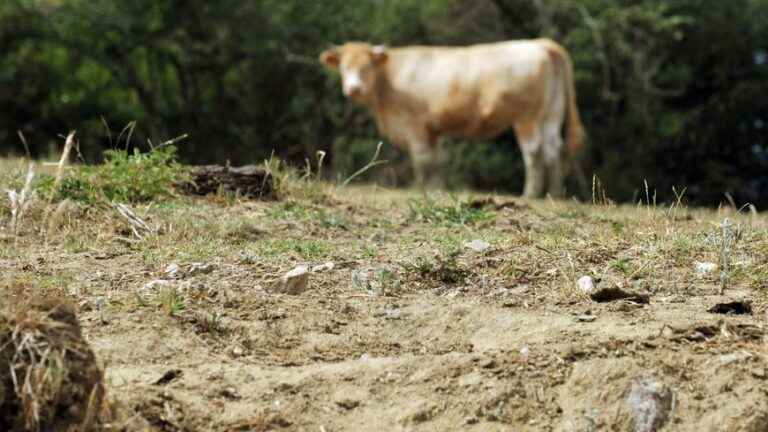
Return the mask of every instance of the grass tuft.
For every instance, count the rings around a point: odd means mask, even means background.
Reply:
[[[444,205],[429,196],[420,199],[412,199],[408,201],[408,205],[410,212],[411,221],[438,224],[447,224],[470,225],[491,220],[494,216],[493,212],[472,205],[471,200],[460,200],[452,196],[450,204]]]

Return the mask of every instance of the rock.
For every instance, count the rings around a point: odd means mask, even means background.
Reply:
[[[592,291],[589,295],[592,300],[599,303],[610,302],[620,300],[624,300],[639,304],[648,304],[650,301],[650,297],[648,294],[644,294],[628,291],[618,287],[607,287],[598,289]]]
[[[595,285],[591,277],[585,275],[577,280],[578,289],[585,294],[590,295],[595,289]]]
[[[464,244],[465,247],[475,252],[480,253],[484,252],[491,248],[490,244],[480,239],[476,239],[471,241]]]
[[[136,295],[141,299],[146,301],[154,297],[160,290],[171,286],[172,281],[161,279],[156,279],[158,280],[153,280],[145,284],[140,288],[136,291]]]
[[[242,357],[244,354],[244,348],[239,345],[234,345],[231,349],[230,351],[232,356],[236,358],[238,357]]]
[[[202,274],[207,274],[212,272],[214,268],[214,264],[196,263],[185,264],[183,267],[175,263],[170,264],[164,269],[164,274],[167,279],[182,279],[188,276],[194,276]]]
[[[629,394],[626,399],[626,404],[632,416],[633,432],[655,432],[661,429],[668,419],[672,406],[672,401],[673,397],[672,392],[668,387],[653,377],[648,376],[640,378],[633,383]]]
[[[751,353],[744,351],[740,352],[725,355],[721,355],[718,360],[722,366],[747,360],[753,357]]]
[[[193,276],[201,274],[207,274],[211,273],[214,269],[214,265],[209,263],[210,264],[198,263],[192,263],[189,265],[189,269],[187,273],[189,276]]]
[[[108,303],[106,299],[102,296],[98,296],[90,299],[86,299],[82,301],[78,304],[80,311],[100,311],[107,307]]]
[[[258,262],[258,257],[252,254],[247,251],[240,251],[238,254],[238,258],[239,256],[241,262],[247,264],[254,264]]]
[[[576,321],[579,322],[591,322],[595,321],[597,317],[593,315],[585,314],[576,317]]]
[[[167,266],[164,271],[165,276],[170,279],[178,279],[182,277],[183,276],[179,265],[175,263],[172,263]]]
[[[309,267],[305,265],[301,265],[288,272],[279,279],[276,289],[278,292],[291,295],[298,295],[306,291],[308,287],[309,277],[310,274]]]
[[[697,276],[702,277],[707,275],[713,272],[717,269],[717,264],[709,262],[694,262],[694,269]]]
[[[317,273],[332,270],[335,266],[333,262],[328,262],[323,264],[312,267],[311,272],[313,273]]]
[[[335,404],[340,407],[347,410],[352,410],[360,406],[360,401],[358,400],[353,399],[349,398],[344,398],[339,400],[335,401]]]

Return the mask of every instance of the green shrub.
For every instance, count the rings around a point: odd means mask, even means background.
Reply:
[[[131,153],[126,150],[108,150],[104,152],[104,163],[96,165],[74,166],[68,175],[64,177],[58,187],[54,191],[54,181],[52,176],[40,176],[37,185],[39,190],[56,200],[68,199],[89,204],[105,201],[126,202],[145,202],[171,195],[173,184],[183,179],[185,175],[182,166],[176,162],[176,147],[168,145],[143,153],[136,149]]]

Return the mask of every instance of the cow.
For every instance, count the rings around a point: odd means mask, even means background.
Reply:
[[[582,146],[584,133],[577,107],[571,59],[564,47],[549,39],[530,39],[458,47],[416,46],[393,48],[352,41],[326,50],[320,54],[320,63],[341,73],[343,95],[370,109],[380,132],[397,146],[406,149],[410,154],[417,183],[424,185],[440,166],[440,137],[452,137],[472,139],[492,138],[509,129],[513,129],[521,150],[525,167],[524,197],[542,197],[547,193],[553,197],[564,197],[564,180],[570,159]],[[565,125],[566,145],[560,135]]]

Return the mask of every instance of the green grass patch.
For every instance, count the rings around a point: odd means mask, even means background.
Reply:
[[[460,200],[452,196],[449,203],[443,204],[429,197],[421,199],[412,199],[408,201],[411,220],[421,222],[436,224],[448,224],[469,225],[487,221],[493,219],[494,213],[472,205],[469,200]]]
[[[143,153],[136,149],[131,153],[126,150],[108,150],[104,152],[104,162],[96,165],[73,166],[70,171],[57,187],[52,175],[40,175],[35,187],[45,195],[57,200],[67,199],[88,204],[94,204],[102,202],[123,202],[132,203],[147,202],[170,196],[174,183],[183,180],[185,176],[182,166],[176,162],[176,147],[169,145]]]
[[[331,247],[327,242],[319,240],[306,240],[284,239],[269,240],[259,243],[257,247],[258,254],[268,257],[275,257],[290,253],[294,253],[307,260],[315,260],[327,257],[330,253]]]

